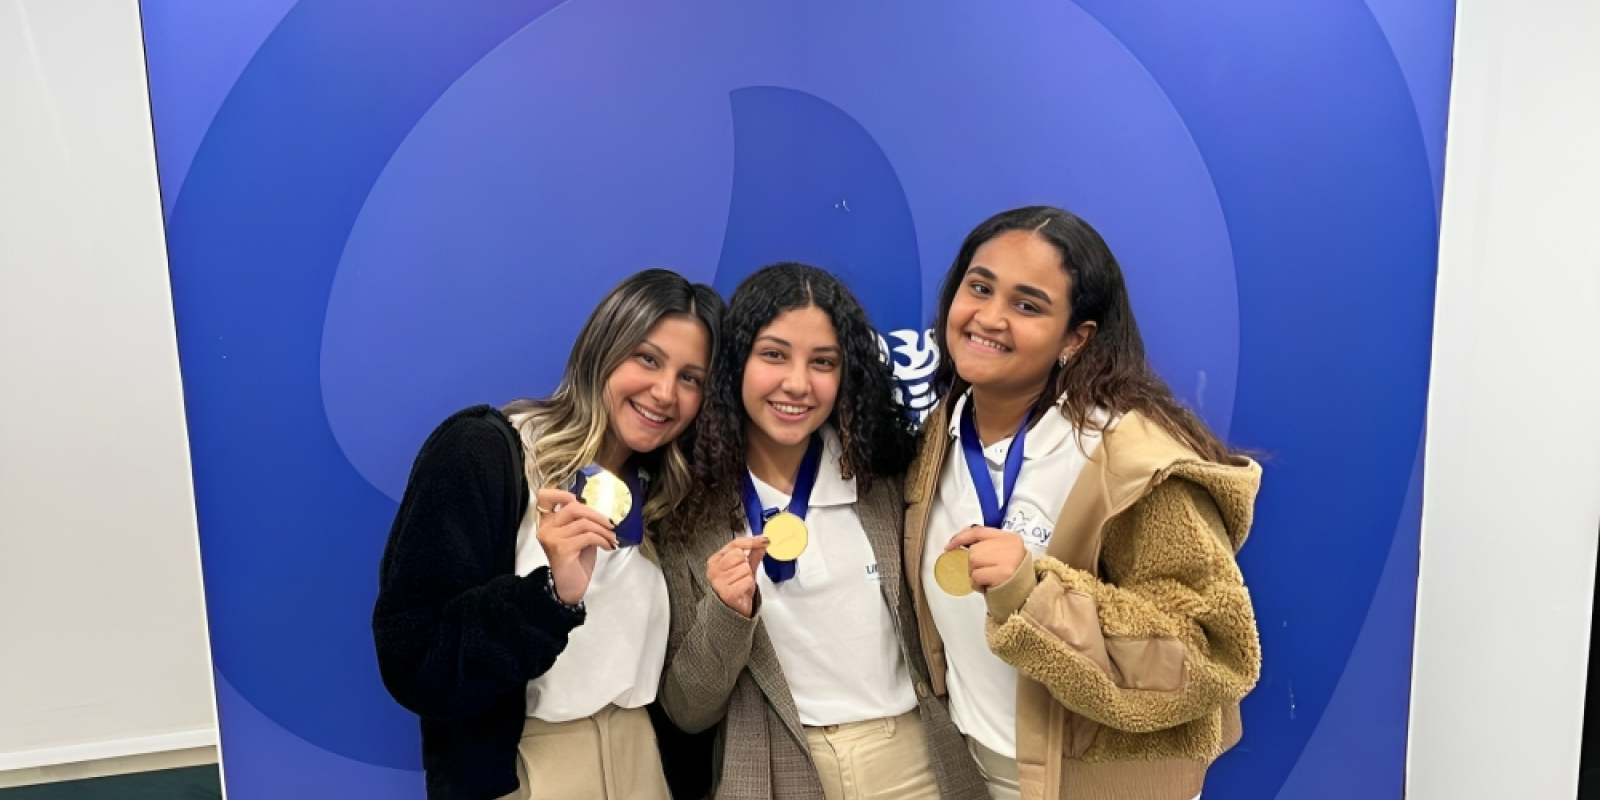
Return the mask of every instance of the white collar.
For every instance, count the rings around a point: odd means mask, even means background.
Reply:
[[[810,507],[845,505],[854,504],[857,498],[855,478],[846,479],[841,475],[840,464],[843,454],[842,443],[830,425],[824,425],[819,431],[825,441],[817,478],[809,502]],[[784,495],[752,474],[753,480],[777,494]]]
[[[1055,451],[1073,435],[1075,429],[1071,422],[1060,410],[1061,403],[1065,398],[1064,393],[1045,413],[1044,417],[1030,428],[1024,442],[1024,460],[1032,460]],[[949,422],[949,435],[960,442],[961,416],[971,396],[970,387],[951,407]],[[1011,437],[994,444],[1006,443],[1008,449]],[[1097,435],[1091,431],[1090,437]]]

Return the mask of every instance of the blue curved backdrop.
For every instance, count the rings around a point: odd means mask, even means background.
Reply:
[[[547,392],[584,315],[617,278],[645,266],[668,266],[727,291],[756,266],[783,258],[813,262],[845,276],[874,316],[909,403],[925,405],[935,287],[964,233],[991,212],[1031,202],[1063,205],[1095,223],[1123,261],[1154,362],[1179,393],[1234,443],[1265,454],[1267,473],[1254,534],[1241,558],[1258,607],[1266,660],[1261,685],[1245,702],[1245,740],[1213,769],[1206,794],[1227,799],[1401,797],[1420,507],[1421,457],[1453,3],[1449,0],[1342,0],[1141,5],[1109,0],[925,3],[584,0],[456,3],[382,0],[145,0],[142,4],[198,505],[227,784],[230,798],[422,797],[416,720],[387,697],[378,679],[368,624],[380,551],[413,454],[430,427],[455,407]]]

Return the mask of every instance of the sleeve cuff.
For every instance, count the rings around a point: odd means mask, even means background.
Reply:
[[[586,610],[581,602],[575,607],[569,607],[559,600],[555,591],[550,569],[546,566],[541,566],[520,581],[518,586],[520,598],[526,608],[535,608],[558,619],[574,628],[582,624],[586,618]]]
[[[1021,608],[1038,583],[1032,555],[1025,552],[1024,559],[1014,574],[1003,583],[988,590],[984,595],[990,617],[998,623],[1004,623]]]
[[[738,643],[751,641],[759,616],[759,610],[748,619],[729,606],[714,592],[706,592],[701,601],[707,607],[701,609],[700,617],[708,627],[710,638],[720,649],[725,646],[734,646]]]

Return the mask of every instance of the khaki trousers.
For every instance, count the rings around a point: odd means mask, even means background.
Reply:
[[[986,747],[968,735],[966,741],[976,763],[987,784],[991,800],[1020,800],[1020,790],[1019,769],[1016,759],[1006,757]]]
[[[989,749],[971,737],[965,737],[969,748],[987,784],[991,800],[1020,800],[1019,768],[1015,759],[1009,758]],[[1197,794],[1193,800],[1201,800],[1201,796]]]
[[[899,716],[831,726],[807,726],[806,731],[810,751],[821,781],[826,800],[939,800],[938,786],[929,758],[923,726],[918,712],[914,710]]]
[[[622,709],[610,704],[591,717],[554,724],[530,717],[526,721],[518,750],[519,789],[499,800],[670,800],[650,719],[645,708]]]

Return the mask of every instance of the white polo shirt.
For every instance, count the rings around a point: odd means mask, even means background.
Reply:
[[[914,709],[917,702],[891,613],[880,589],[877,560],[855,510],[856,488],[854,479],[844,480],[838,468],[843,449],[831,427],[823,427],[824,453],[805,519],[809,534],[807,547],[798,560],[795,577],[776,584],[760,569],[757,578],[761,599],[760,617],[772,642],[803,723],[809,726],[832,725],[896,716]],[[786,508],[791,498],[754,478],[757,493],[766,508]]]
[[[583,600],[586,610],[586,621],[570,633],[568,644],[549,671],[526,685],[527,715],[549,722],[561,722],[590,717],[610,703],[623,708],[640,708],[654,700],[662,671],[668,635],[669,605],[666,583],[658,565],[645,558],[637,546],[597,552],[594,572]],[[538,511],[531,501],[517,535],[515,572],[522,577],[549,563],[536,537]]]
[[[982,512],[962,449],[960,420],[971,392],[954,402],[949,420],[952,441],[930,510],[921,575],[934,623],[945,645],[951,715],[959,729],[993,751],[1010,758],[1016,758],[1017,671],[990,652],[985,637],[986,602],[980,592],[954,598],[940,590],[934,578],[934,563],[953,537],[968,526],[982,524]],[[1023,465],[1001,528],[1020,533],[1029,552],[1038,557],[1045,555],[1058,514],[1074,482],[1099,443],[1099,433],[1086,433],[1081,450],[1074,434],[1075,428],[1056,406],[1028,431],[1024,444]],[[1003,491],[1003,467],[1013,439],[1008,437],[983,449],[997,499]]]

